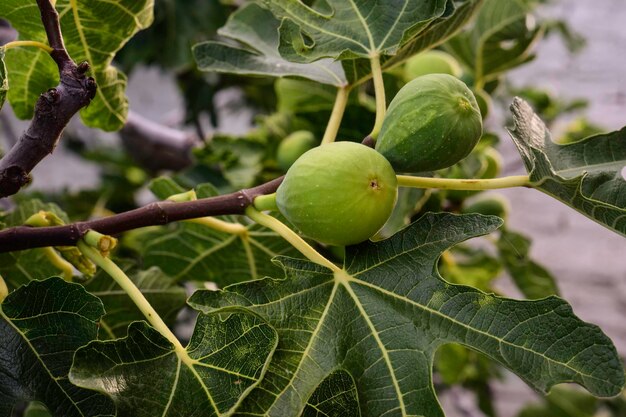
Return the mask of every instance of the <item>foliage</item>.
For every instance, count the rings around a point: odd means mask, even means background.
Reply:
[[[579,44],[567,27],[532,20],[533,0],[373,0],[145,1],[58,0],[56,4],[67,50],[75,61],[88,60],[99,88],[96,100],[82,112],[83,123],[105,130],[119,130],[127,122],[126,76],[112,65],[114,57],[127,71],[147,62],[173,72],[186,99],[187,120],[199,125],[205,111],[216,122],[214,96],[220,88],[239,87],[247,104],[267,112],[256,115],[254,128],[241,135],[214,134],[194,150],[194,165],[158,178],[110,145],[83,150],[72,141],[76,153],[102,169],[103,183],[78,193],[26,191],[6,202],[12,207],[0,215],[0,238],[41,227],[70,224],[78,235],[86,225],[117,218],[125,228],[119,239],[82,233],[76,247],[58,246],[0,253],[0,284],[6,283],[11,293],[0,298],[0,417],[18,414],[19,403],[28,403],[25,416],[251,416],[444,416],[438,397],[457,384],[473,392],[483,413],[496,416],[490,385],[506,367],[539,393],[550,393],[541,404],[529,405],[519,416],[595,416],[597,412],[624,414],[624,398],[598,399],[622,393],[625,370],[612,342],[597,326],[581,321],[559,294],[558,279],[531,257],[531,240],[506,222],[507,202],[488,196],[498,207],[486,205],[483,189],[522,185],[542,191],[619,234],[626,235],[626,188],[621,172],[626,162],[625,130],[605,134],[589,123],[578,124],[566,135],[567,143],[553,143],[548,125],[585,106],[581,101],[566,102],[531,87],[515,91],[531,101],[513,100],[511,133],[529,176],[497,178],[502,168],[493,127],[485,120],[485,132],[467,158],[446,169],[396,176],[400,189],[391,217],[372,239],[345,248],[303,239],[278,210],[273,195],[251,196],[251,188],[283,175],[288,167],[277,153],[291,133],[303,134],[311,146],[340,140],[369,143],[393,98],[407,84],[405,60],[435,47],[463,66],[458,78],[482,101],[482,115],[509,93],[505,73],[532,60],[532,48],[548,28]],[[17,42],[0,48],[0,106],[5,96],[20,118],[30,118],[34,101],[58,80],[58,71],[45,49],[46,35],[34,0],[0,2],[0,12],[19,32],[19,41],[39,41],[38,48]],[[170,207],[206,208],[232,197],[229,193],[239,189],[237,210],[208,211],[165,226]],[[352,191],[337,186],[344,162],[316,165],[345,201],[357,200]],[[527,300],[513,300],[496,293],[496,281],[504,271]],[[327,221],[302,208],[302,214],[314,228]],[[586,393],[552,386],[571,381],[587,389]],[[133,208],[151,218],[150,227],[133,216]],[[341,233],[353,235],[348,221],[341,222]],[[347,219],[362,215],[357,207],[347,210]],[[159,202],[139,208],[148,197]],[[146,183],[154,197],[141,192]]]

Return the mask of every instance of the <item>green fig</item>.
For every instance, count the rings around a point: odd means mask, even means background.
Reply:
[[[322,243],[341,246],[355,244],[366,240],[375,234],[384,224],[392,212],[397,196],[397,181],[395,173],[389,162],[380,154],[373,149],[361,144],[350,142],[336,142],[317,147],[303,154],[289,169],[283,182],[277,190],[276,201],[280,212],[298,229],[305,235]]]

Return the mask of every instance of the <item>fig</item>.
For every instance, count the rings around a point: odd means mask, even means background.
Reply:
[[[397,179],[391,164],[380,154],[373,149],[361,144],[350,142],[335,142],[317,147],[305,153],[291,166],[276,193],[276,202],[280,212],[298,229],[306,236],[323,243],[340,246],[350,245],[365,241],[376,233],[384,224],[392,212],[397,196]]]
[[[280,168],[286,171],[302,154],[316,146],[316,141],[312,132],[302,130],[300,131],[295,131],[282,140],[277,151],[277,162]]]
[[[451,166],[467,156],[478,142],[482,134],[482,117],[474,95],[466,85],[455,77],[445,74],[431,74],[416,78],[401,88],[390,104],[376,143],[376,149],[389,160],[396,171],[413,173],[437,170]]]
[[[460,163],[452,167],[446,177],[458,179],[492,179],[497,177],[500,173],[503,164],[501,155],[494,147],[487,146],[483,148],[476,148],[470,155],[470,156]],[[456,201],[461,201],[469,197],[479,193],[482,191],[454,190],[448,190],[446,195],[449,200]]]
[[[464,205],[461,211],[463,213],[477,213],[485,215],[494,215],[502,218],[506,218],[509,208],[509,203],[507,199],[501,195],[497,194],[490,194],[488,195],[480,196],[472,200],[469,205]]]
[[[407,82],[424,75],[441,73],[442,74],[448,74],[456,77],[460,77],[462,73],[461,67],[454,57],[449,54],[442,51],[434,50],[430,50],[416,55],[407,60],[404,66],[404,78]]]

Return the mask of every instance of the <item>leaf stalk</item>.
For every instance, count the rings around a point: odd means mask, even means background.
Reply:
[[[402,175],[397,175],[398,186],[417,188],[435,188],[445,190],[487,190],[518,187],[533,187],[528,175],[513,176],[491,179],[461,179],[439,178],[417,177]]]

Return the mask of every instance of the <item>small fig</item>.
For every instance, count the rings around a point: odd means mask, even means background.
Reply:
[[[478,142],[482,134],[482,120],[480,110],[472,92],[465,84],[454,77],[446,74],[432,74],[416,78],[404,86],[392,100],[376,143],[376,149],[391,162],[396,171],[407,172],[420,172],[437,170],[451,166],[467,156]]]
[[[417,77],[429,74],[447,74],[456,77],[460,77],[462,73],[461,67],[454,57],[446,52],[435,50],[430,50],[416,55],[407,60],[404,66],[404,78],[407,82],[412,80]]]
[[[361,144],[350,142],[336,142],[317,147],[303,154],[289,169],[283,182],[277,190],[276,201],[280,212],[298,229],[305,235],[323,243],[341,246],[355,244],[366,240],[377,232],[384,224],[392,212],[397,196],[397,181],[395,173],[389,162],[380,154],[373,149]]]
[[[474,199],[468,205],[464,205],[461,211],[463,213],[477,213],[485,215],[494,215],[505,219],[509,211],[509,203],[507,199],[501,195],[497,194],[490,194],[488,195],[480,196]]]
[[[470,155],[470,156],[460,163],[452,167],[446,177],[458,179],[492,179],[497,177],[501,171],[503,162],[501,154],[494,148],[490,146],[482,148],[476,148]],[[481,192],[482,191],[448,190],[446,194],[448,199],[454,201],[461,201]]]
[[[302,154],[316,146],[316,141],[312,132],[301,130],[292,133],[281,141],[277,151],[277,162],[280,168],[286,171]]]

